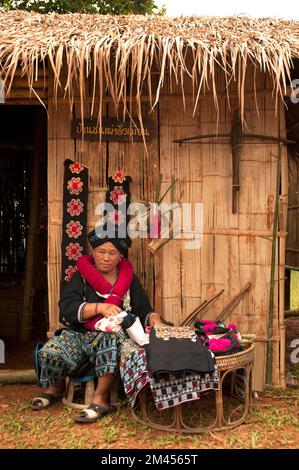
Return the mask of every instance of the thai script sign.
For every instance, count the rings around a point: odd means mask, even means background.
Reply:
[[[71,134],[73,138],[79,139],[83,136],[85,140],[89,140],[96,141],[100,140],[100,135],[102,141],[130,141],[130,140],[142,142],[144,139],[148,141],[152,139],[154,134],[154,123],[150,120],[143,120],[143,128],[142,130],[138,118],[133,118],[134,122],[127,120],[123,121],[116,118],[110,118],[102,117],[101,127],[96,119],[88,118],[84,118],[83,126],[80,118],[73,118],[72,123]]]

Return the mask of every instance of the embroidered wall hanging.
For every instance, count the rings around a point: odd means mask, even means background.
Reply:
[[[127,239],[128,237],[128,226],[130,219],[127,212],[128,208],[130,204],[130,187],[131,177],[127,175],[125,176],[122,172],[118,171],[113,175],[108,178],[108,188],[105,199],[106,203],[113,205],[113,210],[108,212],[108,220],[115,228],[116,235],[120,238]]]
[[[65,167],[64,172],[63,214],[62,239],[61,253],[62,253],[61,289],[69,282],[73,274],[77,270],[76,262],[87,249],[86,235],[87,227],[87,213],[88,191],[88,169],[81,164],[72,161],[68,159],[64,163]]]
[[[95,227],[95,230],[88,235],[89,240],[92,246],[98,246],[97,240],[101,239],[102,240],[108,238],[124,256],[126,259],[128,254],[128,249],[131,245],[132,242],[128,234],[128,226],[130,219],[127,209],[128,209],[130,202],[130,188],[129,188],[131,180],[130,176],[125,176],[122,172],[118,171],[113,175],[108,178],[108,186],[103,207],[102,216],[102,222]]]

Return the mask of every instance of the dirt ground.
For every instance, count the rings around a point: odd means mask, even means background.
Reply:
[[[298,415],[299,391],[297,387],[289,388],[284,391],[278,390],[267,390],[253,401],[253,407],[246,423],[231,430],[214,432],[197,435],[175,434],[169,432],[153,430],[140,424],[133,420],[129,409],[125,406],[120,407],[117,413],[106,417],[96,423],[87,425],[74,423],[73,418],[77,411],[66,407],[61,403],[57,403],[51,408],[38,412],[33,412],[30,407],[30,400],[38,391],[35,385],[1,385],[0,390],[0,423],[1,449],[12,449],[44,449],[152,449],[256,449],[299,449],[299,428]]]
[[[48,409],[40,412],[33,412],[30,407],[30,399],[37,394],[38,388],[34,385],[0,385],[0,448],[5,449],[145,449],[299,449],[299,364],[292,364],[290,360],[291,349],[290,344],[291,340],[299,337],[299,318],[291,319],[286,321],[286,370],[291,373],[292,383],[285,391],[270,389],[260,394],[254,399],[250,415],[245,423],[231,430],[212,432],[196,435],[178,434],[150,429],[134,421],[126,405],[121,406],[116,414],[108,416],[93,424],[83,425],[76,424],[73,419],[77,411],[66,407],[60,402]],[[32,351],[37,341],[32,341],[24,346],[12,340],[6,342],[6,362],[0,368],[32,368]],[[22,354],[18,353],[22,348]]]

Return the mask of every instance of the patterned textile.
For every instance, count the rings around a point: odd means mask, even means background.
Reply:
[[[147,357],[149,371],[156,377],[166,373],[171,373],[177,375],[187,372],[196,373],[204,373],[213,372],[215,368],[214,357],[202,340],[190,327],[177,327],[160,324],[156,324],[151,328],[149,344],[144,345]]]
[[[218,374],[216,366],[214,372],[207,373],[203,374],[193,373],[176,376],[168,374],[161,378],[154,378],[147,369],[147,360],[145,350],[132,342],[131,340],[125,340],[122,347],[120,365],[120,374],[124,384],[124,389],[131,407],[134,406],[139,392],[149,383],[155,404],[158,410],[166,409],[181,403],[199,399],[202,393],[210,390],[214,390],[218,389]]]
[[[143,348],[139,346],[128,338],[123,344],[120,359],[120,374],[124,385],[124,389],[131,407],[133,407],[135,403],[138,394],[143,387],[149,383],[149,377],[147,369],[147,362],[145,352]]]
[[[163,324],[157,324],[152,331],[158,339],[163,339],[164,341],[168,341],[172,338],[179,339],[188,339],[193,342],[197,342],[197,336],[194,330],[188,326],[171,326]]]
[[[84,334],[71,330],[63,329],[61,335],[52,337],[38,352],[38,360],[41,368],[40,379],[40,383],[42,387],[46,387],[63,378],[70,374],[74,371],[80,360],[87,356],[94,367],[97,376],[101,376],[107,373],[116,373],[118,366],[119,357],[121,346],[126,337],[122,331],[116,334],[94,332],[88,331]]]
[[[195,332],[199,337],[204,338],[208,341],[208,346],[211,351],[217,356],[230,355],[235,353],[244,349],[240,342],[241,336],[235,324],[231,323],[226,326],[223,322],[214,322],[210,320],[201,320],[194,323]]]
[[[183,374],[179,377],[169,374],[168,378],[158,380],[153,377],[150,377],[150,385],[154,401],[159,411],[179,404],[201,398],[202,393],[210,390],[214,390],[218,389],[218,378],[217,367],[214,372],[198,374],[187,373]]]
[[[61,289],[69,282],[73,274],[76,270],[76,262],[86,250],[86,237],[87,215],[88,185],[88,169],[79,163],[76,163],[70,160],[65,160],[63,204],[63,221],[62,252]]]

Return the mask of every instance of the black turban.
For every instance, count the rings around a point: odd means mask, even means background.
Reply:
[[[131,245],[132,243],[130,238],[129,237],[123,238],[118,238],[117,236],[117,232],[115,237],[111,237],[107,236],[107,234],[102,232],[101,229],[102,228],[98,228],[93,230],[88,234],[88,238],[92,248],[95,248],[105,243],[110,242],[112,243],[119,252],[125,256],[127,256],[128,249]]]

